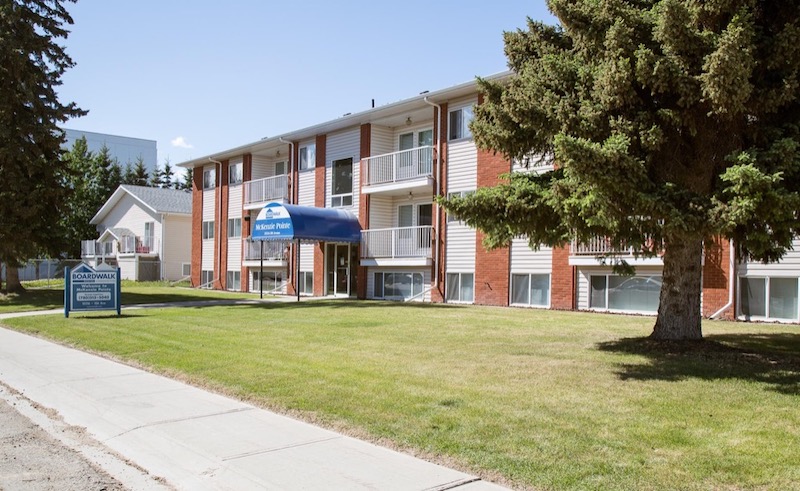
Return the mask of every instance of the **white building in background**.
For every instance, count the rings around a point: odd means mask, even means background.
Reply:
[[[109,149],[111,156],[115,157],[123,167],[127,163],[133,164],[141,157],[148,171],[152,172],[157,166],[157,144],[156,140],[151,140],[70,129],[64,129],[66,137],[65,149],[71,149],[76,141],[82,137],[86,138],[88,149],[95,153],[99,152],[104,145]]]

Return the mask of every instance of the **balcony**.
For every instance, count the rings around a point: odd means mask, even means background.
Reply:
[[[98,257],[104,257],[113,256],[113,242],[101,242],[94,240],[81,240],[81,258]]]
[[[286,257],[286,242],[280,241],[254,241],[248,238],[243,240],[242,244],[243,248],[243,257],[245,262],[250,262],[249,266],[259,265],[261,262],[262,243],[263,245],[263,259],[266,266],[272,267],[285,265]]]
[[[362,231],[361,252],[361,266],[426,266],[431,264],[432,258],[432,250],[433,226],[417,226],[415,227],[406,227],[368,230]]]
[[[614,259],[623,259],[633,266],[663,265],[663,260],[659,257],[652,257],[648,258],[642,257],[638,258],[634,256],[632,247],[619,248],[614,246],[608,238],[597,236],[585,243],[579,243],[573,240],[570,247],[569,265],[591,265],[595,266],[600,265],[602,258],[610,258],[604,262],[608,265],[612,265]]]
[[[420,193],[433,193],[433,146],[425,146],[416,148],[370,157],[363,159],[365,172],[363,190],[364,194],[381,193],[386,193],[399,195],[411,192]]]
[[[119,243],[119,254],[135,254],[156,255],[158,252],[156,242],[152,236],[147,236],[143,237],[126,235],[120,238]]]
[[[251,181],[244,182],[244,209],[256,209],[271,201],[288,201],[288,180],[286,175],[280,175]]]

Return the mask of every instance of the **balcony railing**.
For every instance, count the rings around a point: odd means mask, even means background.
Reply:
[[[606,237],[597,236],[585,243],[579,243],[573,240],[570,251],[573,256],[601,256],[605,255],[624,256],[634,256],[634,249],[630,246],[626,246],[620,247],[615,245]],[[648,244],[640,249],[641,253],[646,255],[649,248],[652,248],[652,243],[648,242]]]
[[[431,257],[432,231],[432,226],[419,226],[415,227],[408,227],[366,230],[362,232],[361,253],[361,258],[403,258],[422,257],[427,258]]]
[[[113,242],[101,242],[94,240],[81,240],[81,257],[104,257],[113,255]]]
[[[280,261],[285,260],[286,254],[286,242],[278,241],[263,241],[263,259],[266,261]],[[244,261],[261,261],[262,241],[254,241],[250,239],[243,239]]]
[[[366,177],[365,181],[366,185],[374,185],[385,184],[432,176],[432,168],[433,146],[424,146],[416,148],[365,158]]]
[[[153,254],[157,253],[156,243],[155,242],[154,237],[150,236],[140,237],[136,236],[123,236],[120,240],[119,250],[120,254]]]
[[[288,199],[288,181],[286,175],[280,175],[251,181],[245,182],[244,191],[244,205],[250,204],[261,203],[276,200],[284,200]]]

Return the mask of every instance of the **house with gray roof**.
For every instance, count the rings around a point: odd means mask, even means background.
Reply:
[[[140,281],[165,280],[175,281],[190,275],[192,194],[187,191],[127,185],[120,185],[89,222],[97,226],[99,236],[95,239],[84,240],[81,245],[82,259],[93,266],[104,263],[120,266],[122,278]]]

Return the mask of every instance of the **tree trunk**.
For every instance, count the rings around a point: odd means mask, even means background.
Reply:
[[[21,293],[26,291],[21,284],[19,279],[19,275],[18,268],[7,264],[6,269],[6,281],[7,287],[6,289],[7,293]]]
[[[702,240],[698,239],[673,240],[666,243],[663,259],[663,281],[661,289],[657,320],[650,338],[665,340],[702,340],[701,316]]]

